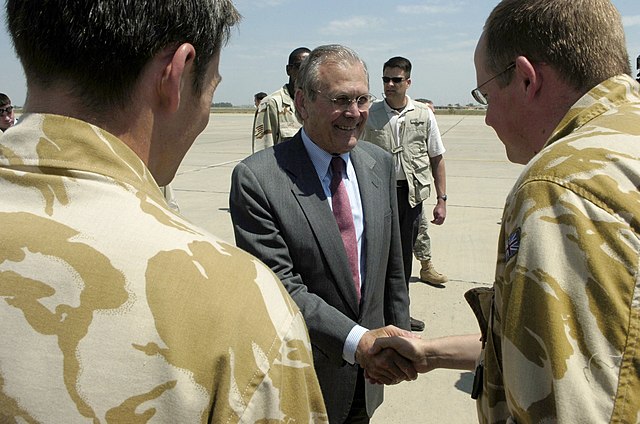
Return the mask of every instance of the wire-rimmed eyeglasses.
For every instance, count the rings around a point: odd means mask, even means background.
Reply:
[[[479,90],[488,83],[515,67],[515,63],[511,63],[506,69],[490,78],[471,91],[472,96],[479,104],[484,105],[488,105],[488,98],[485,96],[487,95]]]
[[[317,93],[320,94],[327,99],[338,109],[345,111],[350,108],[351,104],[355,103],[359,111],[364,111],[368,110],[372,102],[376,100],[375,96],[369,93],[368,94],[364,94],[354,98],[344,95],[340,95],[335,97],[331,97],[323,93],[319,90],[313,90]]]
[[[0,108],[0,116],[5,115],[5,114],[9,115],[13,112],[14,108],[14,106],[12,105],[10,105],[5,108]]]

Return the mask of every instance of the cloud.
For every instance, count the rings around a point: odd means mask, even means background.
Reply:
[[[625,27],[640,26],[640,15],[635,15],[631,16],[623,16],[622,20]]]
[[[361,32],[362,30],[369,31],[378,26],[384,25],[385,21],[381,18],[366,16],[361,16],[359,17],[355,17],[345,20],[334,20],[329,22],[327,26],[321,29],[321,33],[325,35],[341,35],[347,33]]]
[[[460,4],[453,4],[447,3],[443,4],[433,3],[431,4],[407,5],[399,5],[395,8],[399,13],[406,14],[414,15],[419,14],[433,14],[452,13],[457,12],[461,10]]]

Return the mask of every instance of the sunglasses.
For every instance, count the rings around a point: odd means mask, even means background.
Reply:
[[[389,83],[391,80],[394,84],[398,84],[405,80],[405,78],[403,77],[388,77],[384,76],[382,77],[383,83]]]
[[[14,107],[12,106],[8,106],[5,108],[0,108],[0,115],[4,115],[6,114],[8,115],[12,113],[14,109]]]

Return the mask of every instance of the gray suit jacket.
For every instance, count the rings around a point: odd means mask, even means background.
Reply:
[[[342,422],[348,413],[355,388],[358,367],[343,360],[342,353],[347,335],[356,323],[370,329],[390,324],[409,330],[409,300],[404,278],[397,211],[394,169],[391,156],[373,144],[361,143],[352,150],[351,155],[361,193],[364,217],[364,249],[366,253],[366,272],[362,290],[362,301],[358,304],[347,257],[337,225],[314,167],[298,133],[293,139],[252,155],[237,165],[233,172],[230,199],[230,208],[237,245],[262,260],[276,273],[303,313],[308,327],[313,348],[314,362],[331,422]],[[370,416],[382,400],[382,386],[366,385],[367,409]]]

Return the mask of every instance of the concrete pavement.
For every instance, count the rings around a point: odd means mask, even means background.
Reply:
[[[410,285],[411,316],[424,320],[427,326],[421,337],[428,338],[478,331],[477,324],[463,297],[464,291],[480,285],[490,285],[493,279],[499,223],[505,198],[523,167],[508,162],[502,145],[492,130],[484,125],[484,116],[436,115],[447,151],[445,157],[447,176],[447,218],[443,226],[430,226],[434,262],[438,270],[448,275],[450,280],[444,287],[432,287],[416,280]],[[250,133],[253,117],[251,113],[213,113],[206,129],[198,138],[183,162],[172,185],[184,216],[219,237],[232,243],[234,239],[228,208],[228,200],[231,172],[235,164],[251,153]],[[372,423],[477,423],[474,402],[469,395],[473,378],[472,373],[449,370],[436,370],[413,381],[389,387],[385,390],[385,401],[373,417]],[[429,214],[435,203],[433,198],[423,206]],[[414,260],[413,277],[419,275],[419,263]]]

